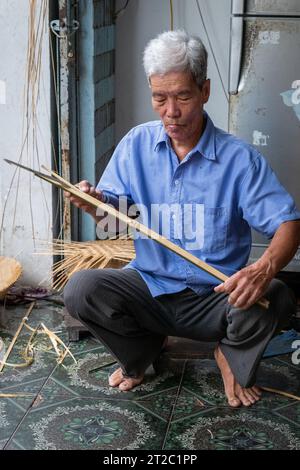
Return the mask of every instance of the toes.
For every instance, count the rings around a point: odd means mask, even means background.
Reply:
[[[254,404],[257,400],[253,394],[252,394],[250,389],[245,389],[244,392],[246,399],[251,403],[249,404]]]
[[[141,383],[143,379],[143,378],[139,379],[123,379],[121,383],[119,385],[119,389],[123,391],[128,391],[130,390]]]
[[[247,392],[252,396],[255,401],[255,402],[259,400],[260,400],[261,396],[261,394],[259,394],[255,391],[254,387],[247,389]]]
[[[246,389],[244,389],[238,385],[237,385],[235,390],[236,394],[244,406],[251,406],[253,398],[250,398],[249,394],[247,393]],[[254,401],[253,402],[254,404]]]
[[[262,395],[262,391],[259,387],[255,386],[253,386],[252,389],[253,392],[260,397]]]
[[[132,389],[134,385],[127,380],[123,380],[119,385],[119,389],[123,391],[126,391]]]
[[[241,406],[242,403],[241,402],[237,397],[231,397],[233,398],[228,398],[228,404],[232,407],[236,408]]]
[[[110,386],[115,387],[119,385],[122,382],[123,378],[123,374],[121,368],[120,368],[115,371],[111,375],[108,380]]]

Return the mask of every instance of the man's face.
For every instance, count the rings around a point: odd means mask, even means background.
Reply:
[[[193,141],[196,143],[200,136],[203,119],[203,105],[208,101],[210,89],[210,84],[209,79],[205,81],[201,89],[195,82],[192,76],[189,72],[171,72],[164,75],[151,75],[150,82],[152,93],[152,105],[154,110],[158,113],[166,131],[171,140],[180,144],[187,144]]]

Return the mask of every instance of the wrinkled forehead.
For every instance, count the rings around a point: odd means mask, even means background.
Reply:
[[[152,93],[160,92],[167,93],[171,93],[175,94],[184,90],[189,91],[197,87],[195,80],[190,72],[171,72],[162,75],[158,74],[155,74],[150,77],[149,81]]]

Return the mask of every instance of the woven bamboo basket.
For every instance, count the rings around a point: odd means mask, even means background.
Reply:
[[[2,256],[0,256],[0,301],[4,298],[9,288],[17,281],[20,276],[22,272],[22,268],[19,262],[17,262],[14,258],[10,258]]]

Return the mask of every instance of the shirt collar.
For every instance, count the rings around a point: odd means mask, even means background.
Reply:
[[[194,146],[193,153],[197,151],[204,157],[210,160],[216,160],[215,132],[215,127],[212,121],[205,111],[203,113],[206,120],[206,125],[204,131],[195,147]],[[162,125],[158,138],[155,144],[154,150],[157,151],[159,145],[163,143],[168,146],[170,146],[170,141],[169,137],[165,131],[163,124]]]

